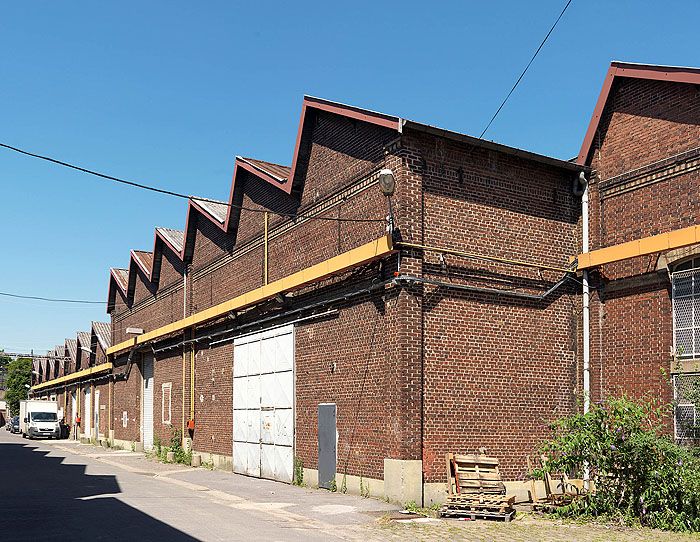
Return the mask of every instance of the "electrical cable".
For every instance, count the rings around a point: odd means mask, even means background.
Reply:
[[[478,138],[481,139],[487,131],[518,85],[548,39],[568,8],[572,1],[573,0],[568,0],[566,4],[550,29],[544,38],[513,86],[508,93]]]
[[[253,208],[203,197],[194,196],[156,187],[141,183],[127,180],[117,177],[72,164],[58,159],[24,150],[4,143],[0,143],[0,147],[31,157],[46,161],[107,180],[137,188],[183,199],[212,203],[242,210],[260,213],[269,213],[294,220],[304,219],[313,220],[320,220],[342,222],[385,222],[385,219],[350,218],[328,217],[301,215],[290,213],[285,213],[257,208]]]
[[[13,298],[26,299],[50,302],[70,303],[77,304],[107,304],[103,301],[75,300],[75,299],[47,298],[49,297],[34,296],[17,294],[6,292],[0,292],[0,296],[4,296]]]

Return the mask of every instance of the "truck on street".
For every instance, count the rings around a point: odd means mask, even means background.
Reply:
[[[60,438],[61,432],[58,416],[58,403],[55,401],[37,400],[25,400],[20,402],[20,412],[19,416],[20,428],[23,438],[50,438]]]

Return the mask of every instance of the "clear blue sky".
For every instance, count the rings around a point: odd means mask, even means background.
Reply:
[[[241,154],[289,165],[304,93],[378,110],[478,136],[564,4],[560,1],[326,2],[23,2],[3,3],[0,23],[0,141],[127,178],[200,195],[225,199],[229,191],[234,155]],[[127,188],[0,149],[3,230],[0,291],[55,297],[106,300],[109,266],[127,266],[129,249],[152,249],[154,226],[184,227],[185,202]],[[503,143],[566,159],[576,155],[609,62],[614,59],[659,64],[700,65],[697,31],[699,2],[575,0],[486,137]],[[104,307],[0,299],[0,348],[45,350],[88,327],[91,320],[108,320]]]

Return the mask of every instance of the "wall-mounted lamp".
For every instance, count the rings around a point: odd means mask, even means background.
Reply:
[[[391,196],[395,193],[396,183],[392,169],[385,168],[379,171],[379,186],[384,196],[386,196],[388,205],[387,228],[387,233],[391,235],[393,234],[394,224],[393,209],[392,211]]]
[[[385,196],[389,197],[393,195],[395,191],[396,184],[394,175],[391,169],[386,168],[379,171],[379,185],[382,192]]]

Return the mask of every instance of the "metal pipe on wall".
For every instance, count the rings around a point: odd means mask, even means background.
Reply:
[[[186,354],[185,349],[183,349],[182,356],[182,378],[181,401],[181,430],[182,438],[185,439],[185,412],[186,384]],[[187,267],[185,264],[183,275],[183,318],[187,317]],[[183,332],[183,339],[185,335]]]
[[[583,410],[586,414],[590,409],[590,294],[589,275],[588,270],[584,270],[582,280],[582,312],[583,342],[582,346],[583,362]],[[589,184],[583,172],[581,172],[578,179],[583,187],[582,198],[582,252],[585,253],[589,252]]]
[[[193,342],[190,347],[190,420],[194,420],[195,412],[195,346]],[[194,326],[191,331],[191,338],[194,339],[195,335],[195,331]]]
[[[588,413],[590,409],[590,290],[588,269],[583,271],[582,282],[582,343],[583,401],[583,413]],[[582,253],[589,253],[589,184],[583,171],[579,175],[574,181],[574,194],[581,197],[582,209]],[[589,487],[590,472],[588,464],[584,464],[584,486],[588,491]]]
[[[269,214],[266,210],[263,215],[264,219],[264,251],[263,274],[263,286],[268,284],[268,261],[269,249],[268,236],[269,226]]]

